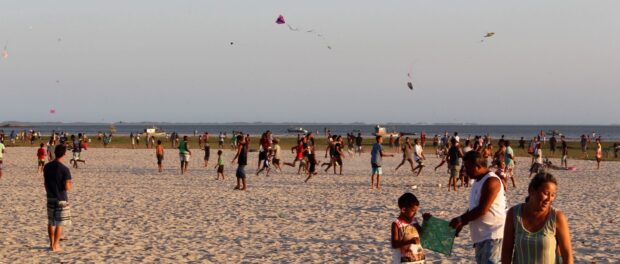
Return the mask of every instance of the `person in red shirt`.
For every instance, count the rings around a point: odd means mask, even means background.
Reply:
[[[47,151],[43,142],[42,144],[41,142],[40,147],[37,151],[38,165],[37,171],[38,173],[42,173],[43,172],[43,168],[45,164],[46,154],[47,156]]]
[[[295,159],[292,163],[288,162],[285,162],[284,165],[295,167],[298,160],[299,162],[300,160],[300,165],[298,170],[298,174],[300,174],[301,170],[301,168],[305,166],[303,141],[302,140],[298,140],[298,145],[291,148],[291,152],[296,153],[296,155]]]

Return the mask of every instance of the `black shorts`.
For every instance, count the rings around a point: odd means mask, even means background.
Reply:
[[[245,179],[246,177],[245,170],[245,166],[247,165],[238,165],[238,167],[236,173],[236,177],[241,179]]]
[[[337,164],[340,166],[344,165],[343,164],[342,158],[338,156],[339,157],[334,157],[334,161],[336,165]]]
[[[261,160],[265,160],[266,158],[266,152],[264,151],[260,152],[259,151],[258,159]]]
[[[280,159],[275,159],[275,157],[272,161],[272,163],[276,165],[280,165]]]
[[[224,165],[219,165],[217,171],[217,173],[223,173],[224,171]]]
[[[164,157],[163,155],[156,155],[157,160],[157,164],[160,165],[162,164],[162,159],[163,161]]]
[[[38,160],[38,165],[40,166],[44,166],[45,164],[45,160]]]

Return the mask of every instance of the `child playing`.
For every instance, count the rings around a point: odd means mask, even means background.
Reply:
[[[533,174],[536,174],[543,171],[543,155],[540,142],[539,141],[536,145],[533,156],[534,161],[530,169],[530,173],[529,177],[531,178]]]
[[[218,150],[217,155],[218,153],[218,161],[215,167],[213,168],[217,168],[217,173],[216,180],[219,180],[219,176],[222,175],[222,180],[226,179],[224,177],[224,160],[222,154],[223,153],[222,150]]]
[[[40,147],[37,151],[38,165],[37,171],[38,173],[43,172],[43,168],[45,164],[46,154],[47,151],[45,147],[44,148],[45,144],[41,142]]]
[[[391,226],[391,244],[393,251],[392,263],[406,263],[421,264],[425,262],[425,255],[421,244],[420,235],[422,229],[415,216],[419,208],[419,202],[416,196],[410,193],[404,193],[398,200],[398,205],[400,209],[400,214],[394,221]],[[431,214],[424,214],[423,218],[427,219]]]
[[[374,180],[376,175],[377,181],[376,186],[379,191],[380,187],[380,177],[382,174],[382,157],[393,157],[393,154],[385,154],[382,149],[383,137],[381,136],[376,136],[376,143],[372,146],[371,155],[371,165],[372,169],[371,180],[371,190],[374,190],[375,185]]]
[[[156,155],[158,167],[159,172],[162,172],[163,170],[162,160],[164,159],[164,148],[160,139],[157,142],[156,151]]]
[[[266,172],[266,176],[269,176],[270,168],[273,158],[274,157],[273,150],[269,149],[271,150],[267,151],[267,155],[265,159],[263,161],[262,168],[259,169],[256,174],[258,176],[264,169]]]
[[[316,159],[314,147],[313,145],[309,145],[307,149],[308,165],[309,165],[308,172],[308,176],[304,183],[306,183],[312,176],[317,174],[316,170],[316,166],[318,162],[319,163]]]

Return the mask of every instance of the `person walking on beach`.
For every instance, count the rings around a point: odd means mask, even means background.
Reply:
[[[509,140],[504,140],[504,144],[506,148],[504,153],[505,159],[504,157],[505,167],[506,177],[504,183],[504,184],[507,188],[508,183],[508,179],[511,179],[514,188],[516,188],[516,185],[514,177],[515,177],[514,172],[514,168],[516,163],[515,160],[514,150],[512,148]]]
[[[129,138],[130,136],[130,140],[132,148],[133,149],[135,149],[136,140],[135,139],[133,132],[131,132]]]
[[[584,159],[587,159],[588,157],[587,151],[588,139],[585,134],[582,134],[580,138],[580,142],[582,154]]]
[[[560,254],[563,263],[573,264],[573,258],[571,241],[567,218],[563,212],[551,207],[556,197],[557,181],[553,175],[546,173],[538,173],[531,181],[528,188],[528,195],[524,203],[512,207],[508,212],[505,220],[501,259],[501,264],[522,263],[526,264],[533,263],[558,263],[556,253]]]
[[[183,174],[188,171],[187,170],[188,164],[191,157],[191,150],[189,149],[188,140],[188,136],[184,136],[182,141],[180,142],[178,147],[179,151],[180,162],[181,168],[181,174]]]
[[[203,149],[204,151],[204,167],[207,169],[210,156],[210,145],[205,141]]]
[[[156,156],[158,167],[158,171],[161,173],[163,171],[163,167],[162,162],[164,158],[164,148],[161,140],[159,140],[157,141],[156,152]]]
[[[451,186],[456,193],[457,189],[456,188],[457,178],[459,175],[459,171],[461,168],[461,159],[463,156],[463,152],[455,138],[451,138],[451,145],[446,156],[446,160],[448,164],[449,168],[448,168],[450,175],[449,182],[447,186],[449,192]]]
[[[273,140],[273,156],[274,154],[273,161],[272,161],[274,166],[277,171],[282,172],[281,163],[281,148],[279,144],[279,140],[275,138]]]
[[[217,155],[218,153],[218,162],[217,162],[215,167],[217,170],[216,180],[220,180],[219,179],[220,174],[222,176],[222,180],[225,180],[224,175],[224,159],[222,154],[223,154],[222,150],[218,150]]]
[[[246,178],[245,167],[247,163],[248,143],[246,138],[242,135],[237,135],[237,143],[238,143],[236,155],[231,162],[231,164],[234,164],[234,161],[237,160],[238,167],[236,173],[237,180],[237,184],[234,190],[241,190],[245,191],[247,189],[246,182]]]
[[[537,173],[542,172],[543,168],[543,156],[541,144],[539,141],[536,145],[533,158],[534,158],[534,161],[530,169],[530,173],[529,178],[531,178],[533,174]]]
[[[75,135],[71,135],[72,147],[73,158],[70,161],[70,165],[71,163],[73,164],[73,168],[78,168],[78,162],[86,163],[84,162],[86,161],[81,159],[81,152],[83,147],[82,142],[80,138],[81,134],[80,133],[80,137],[76,138]]]
[[[55,159],[54,149],[55,149],[56,144],[53,136],[52,136],[47,144],[47,146],[46,150],[48,158],[48,162],[50,162]]]
[[[219,133],[218,142],[218,147],[219,149],[223,149],[224,144],[226,136],[225,137],[225,133],[221,132]]]
[[[356,150],[357,151],[359,156],[361,156],[362,152],[362,147],[363,139],[361,135],[361,133],[358,133],[357,137],[355,138]]]
[[[457,235],[465,225],[469,224],[471,237],[475,250],[475,259],[477,263],[500,263],[502,241],[504,233],[504,226],[506,218],[506,199],[502,181],[497,175],[489,170],[487,166],[487,160],[483,158],[481,154],[474,151],[470,151],[465,154],[463,158],[466,172],[475,181],[471,189],[468,212],[450,220],[450,227],[456,229]]]
[[[45,164],[46,154],[45,144],[44,143],[40,143],[40,148],[38,148],[37,153],[38,165],[37,169],[37,173],[39,173],[43,172],[43,168]]]
[[[376,176],[376,186],[377,190],[380,190],[380,178],[382,174],[382,157],[393,157],[393,154],[385,154],[382,149],[383,137],[381,136],[376,136],[376,143],[372,145],[371,156],[371,165],[372,169],[371,178],[371,190],[374,190],[375,186],[375,174]]]
[[[55,251],[60,251],[60,239],[62,235],[63,227],[71,224],[71,215],[68,200],[68,193],[72,188],[71,174],[69,169],[64,164],[64,157],[66,153],[66,145],[58,145],[55,149],[55,153],[56,159],[44,166],[44,184],[46,192],[47,202],[47,208],[48,224],[47,228],[50,244],[50,250]]]

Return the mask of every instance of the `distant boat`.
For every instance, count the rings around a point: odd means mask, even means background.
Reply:
[[[286,130],[290,133],[300,133],[307,134],[308,132],[307,130],[300,127],[296,127],[298,128],[290,128]]]
[[[159,136],[167,136],[167,133],[163,130],[154,126],[150,127],[152,128],[148,128],[144,129],[144,133],[145,135],[158,137]]]

